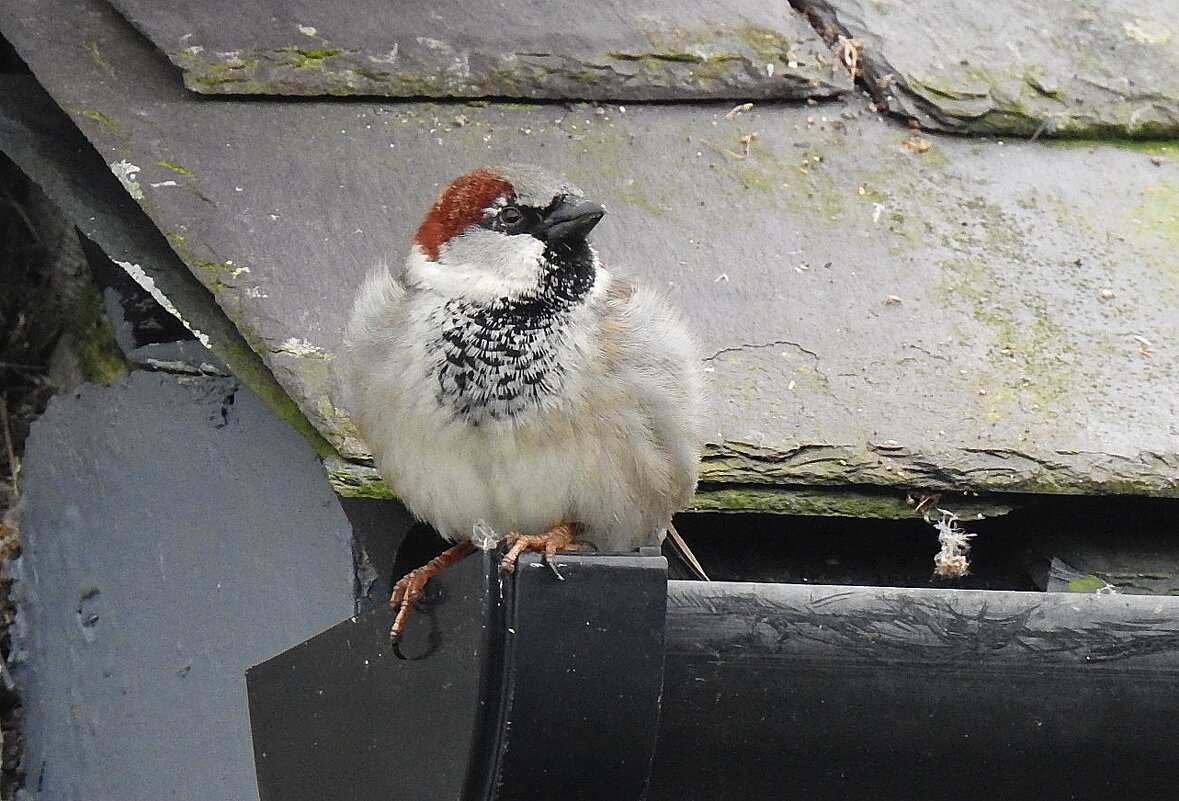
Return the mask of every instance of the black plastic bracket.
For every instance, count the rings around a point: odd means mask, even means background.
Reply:
[[[343,797],[358,801],[402,799],[505,801],[546,798],[624,801],[644,798],[655,744],[662,687],[666,601],[666,561],[654,550],[631,555],[561,554],[554,560],[562,581],[535,554],[522,556],[515,575],[501,575],[496,554],[477,554],[439,575],[409,622],[401,647],[410,661],[397,660],[387,641],[392,612],[382,608],[345,622],[247,671],[247,683],[261,801],[307,801]]]

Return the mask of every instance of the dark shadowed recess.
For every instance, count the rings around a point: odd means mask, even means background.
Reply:
[[[972,535],[971,568],[968,576],[954,580],[933,578],[933,556],[939,549],[935,528],[921,519],[898,520],[707,513],[679,515],[676,525],[715,580],[1006,590],[1044,590],[1048,565],[1055,554],[1075,563],[1078,573],[1089,563],[1147,565],[1157,574],[1175,573],[1176,555],[1173,533],[1179,529],[1179,500],[1162,498],[1069,496],[1021,496],[1016,509],[1007,515],[981,520],[963,520],[958,524]]]
[[[1020,496],[1012,513],[984,520],[960,520],[959,525],[971,535],[970,574],[960,579],[940,579],[933,576],[933,558],[939,547],[936,528],[922,519],[896,520],[756,514],[695,513],[678,515],[676,526],[714,580],[781,583],[1035,591],[1046,590],[1052,559],[1062,559],[1076,579],[1095,571],[1117,584],[1117,573],[1128,577],[1144,570],[1167,591],[1166,577],[1177,574],[1173,533],[1179,529],[1179,499],[1126,497],[1058,496]],[[409,517],[396,502],[365,501],[366,526],[358,527],[358,537],[371,552],[369,563],[377,578],[370,583],[369,604],[387,591],[390,576],[397,577],[438,555],[447,544],[427,526],[415,523],[403,536]]]

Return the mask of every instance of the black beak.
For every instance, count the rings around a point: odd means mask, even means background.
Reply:
[[[547,244],[553,244],[573,240],[584,239],[603,217],[607,210],[600,204],[587,201],[572,202],[563,200],[545,216],[532,232],[534,236]]]

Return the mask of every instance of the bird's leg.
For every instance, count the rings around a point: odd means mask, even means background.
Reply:
[[[430,579],[446,568],[456,563],[475,550],[470,541],[463,541],[452,546],[423,566],[411,571],[398,581],[394,587],[390,600],[390,606],[397,613],[389,633],[394,652],[399,658],[404,659],[399,649],[399,644],[409,613],[422,595]]]
[[[513,532],[508,534],[505,539],[510,548],[501,562],[501,569],[507,572],[514,572],[517,560],[522,553],[528,550],[543,552],[545,562],[560,580],[564,579],[555,566],[553,559],[558,551],[581,551],[590,549],[588,545],[577,540],[582,528],[578,523],[562,523],[539,535],[527,535]]]

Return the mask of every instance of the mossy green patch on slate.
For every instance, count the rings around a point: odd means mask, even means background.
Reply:
[[[114,71],[113,67],[101,50],[98,41],[89,41],[87,45],[91,58],[95,65],[109,74],[114,75]]]
[[[342,55],[345,50],[332,48],[320,48],[314,49],[290,47],[275,49],[275,61],[279,64],[294,67],[298,69],[322,69],[326,60]]]
[[[394,495],[374,468],[337,458],[326,458],[324,462],[329,482],[336,493],[344,497],[376,499],[381,500],[396,499]]]
[[[226,261],[209,260],[201,258],[190,244],[186,235],[173,231],[165,231],[165,236],[173,250],[190,269],[194,270],[198,278],[216,294],[218,290],[233,289],[232,281],[249,270]],[[161,163],[161,165],[175,170],[175,165]],[[178,172],[185,168],[179,168]]]
[[[196,176],[195,172],[179,164],[165,160],[157,160],[155,163],[159,166],[163,167],[183,176],[192,178]]]
[[[1092,575],[1086,575],[1086,576],[1068,581],[1066,585],[1067,591],[1073,593],[1095,593],[1103,590],[1110,586],[1107,582],[1096,576]]]
[[[126,375],[130,369],[116,341],[113,330],[105,312],[102,299],[96,287],[90,285],[73,302],[65,319],[67,331],[66,342],[78,362],[83,378],[87,381],[110,384]]]
[[[1128,229],[1135,232],[1139,237],[1148,237],[1162,246],[1150,254],[1151,263],[1179,288],[1179,178],[1173,178],[1143,189],[1142,202],[1122,215]]]
[[[230,56],[222,58],[212,55],[202,50],[190,49],[168,52],[169,57],[185,70],[185,84],[197,91],[214,92],[227,92],[232,87],[243,86],[250,83],[253,73],[259,68],[259,59],[255,57]]]
[[[612,203],[637,209],[652,217],[661,218],[670,217],[674,211],[665,198],[655,198],[632,183],[628,186],[617,190],[612,197]]]
[[[112,140],[119,155],[125,158],[131,153],[130,143],[127,133],[122,123],[115,117],[100,110],[92,108],[81,108],[72,111],[73,115],[97,124],[108,137]]]

